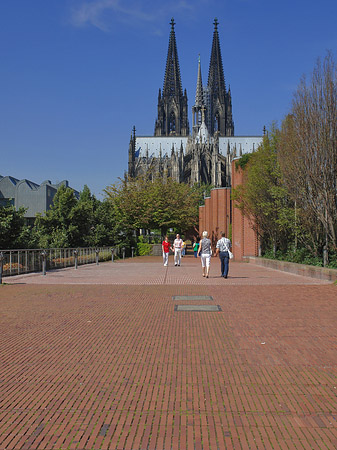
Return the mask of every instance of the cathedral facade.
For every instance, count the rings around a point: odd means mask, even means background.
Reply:
[[[192,131],[188,119],[188,101],[186,88],[183,92],[179,65],[174,23],[172,18],[163,88],[159,89],[157,118],[155,122],[154,136],[137,136],[134,128],[131,137],[129,147],[128,176],[133,177],[145,174],[151,178],[156,176],[171,177],[177,181],[190,184],[199,183],[211,184],[215,187],[231,187],[231,163],[233,159],[245,153],[250,153],[257,149],[262,140],[262,136],[248,136],[234,137],[231,90],[226,88],[220,45],[217,19],[215,19],[207,86],[203,86],[200,59],[198,65],[195,102],[192,108]]]

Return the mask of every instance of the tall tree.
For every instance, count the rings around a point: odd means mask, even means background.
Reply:
[[[24,248],[27,244],[26,240],[28,240],[29,236],[29,231],[28,227],[25,227],[24,218],[25,208],[20,208],[17,212],[14,206],[7,204],[9,205],[0,207],[0,249]]]
[[[264,136],[262,143],[256,152],[251,155],[248,161],[244,158],[245,166],[245,177],[244,183],[233,190],[232,195],[234,202],[234,206],[240,208],[244,214],[252,219],[253,226],[265,244],[272,247],[275,254],[277,248],[286,248],[294,226],[294,211],[292,206],[289,202],[287,190],[283,183],[280,167],[278,163],[277,156],[279,133],[274,126],[270,133]]]
[[[85,185],[83,190],[80,194],[79,199],[76,198],[72,189],[61,186],[55,195],[52,207],[44,216],[40,215],[36,218],[34,229],[35,240],[37,246],[45,248],[54,247],[75,247],[98,246],[108,246],[114,244],[114,236],[115,220],[111,203],[106,201],[101,202],[91,193],[89,188]]]
[[[78,228],[73,219],[73,210],[77,203],[77,200],[72,189],[69,188],[62,185],[57,191],[54,197],[52,207],[43,215],[39,214],[36,218],[34,228],[34,233],[39,247],[45,248],[56,247],[54,248],[72,247],[76,245],[76,239],[78,235]]]
[[[336,249],[337,245],[337,103],[337,66],[329,52],[322,62],[318,60],[309,82],[303,77],[294,96],[291,113],[283,122],[279,150],[279,160],[287,187],[291,196],[296,203],[304,218],[312,223],[309,230],[315,234],[312,238],[312,245],[322,246],[328,242]],[[317,234],[321,228],[320,240]]]
[[[71,213],[72,224],[76,226],[76,229],[73,234],[73,243],[77,246],[93,246],[98,245],[96,237],[98,223],[97,210],[99,207],[100,203],[93,194],[91,194],[90,190],[86,184],[80,194],[79,199],[73,206]]]
[[[105,191],[108,199],[113,205],[116,218],[116,222],[127,233],[140,228],[151,229],[160,229],[164,235],[168,228],[178,228],[183,231],[185,231],[194,226],[198,220],[198,208],[200,193],[196,190],[183,183],[179,183],[170,178],[164,180],[158,177],[153,180],[143,177],[139,177],[132,179],[121,179],[119,184],[107,187]]]

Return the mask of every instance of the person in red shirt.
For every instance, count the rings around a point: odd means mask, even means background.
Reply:
[[[168,236],[165,236],[163,243],[162,241],[162,246],[163,258],[164,266],[168,266],[168,261],[169,253],[170,249],[172,252],[173,250],[170,243],[168,239]]]

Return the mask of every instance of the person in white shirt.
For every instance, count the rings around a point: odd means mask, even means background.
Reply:
[[[221,277],[227,278],[228,277],[229,265],[229,253],[231,246],[231,242],[226,236],[224,232],[222,234],[222,238],[217,242],[216,249],[216,257],[219,253],[219,257],[221,262]]]
[[[183,240],[181,239],[179,234],[177,234],[173,244],[175,266],[180,266],[181,262],[181,257],[183,242]]]

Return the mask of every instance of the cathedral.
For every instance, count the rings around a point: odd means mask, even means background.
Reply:
[[[190,184],[199,183],[209,184],[215,187],[231,187],[231,161],[245,153],[250,153],[257,149],[262,140],[262,136],[234,136],[234,123],[233,119],[231,89],[226,87],[221,52],[217,19],[215,19],[207,86],[203,86],[200,58],[198,64],[195,101],[192,111],[192,130],[190,130],[188,115],[188,101],[186,89],[183,91],[181,79],[174,23],[172,18],[164,80],[163,90],[159,89],[157,117],[154,128],[154,136],[136,136],[135,126],[131,136],[129,147],[128,176],[133,177],[145,174],[150,177],[171,177],[177,181]]]

